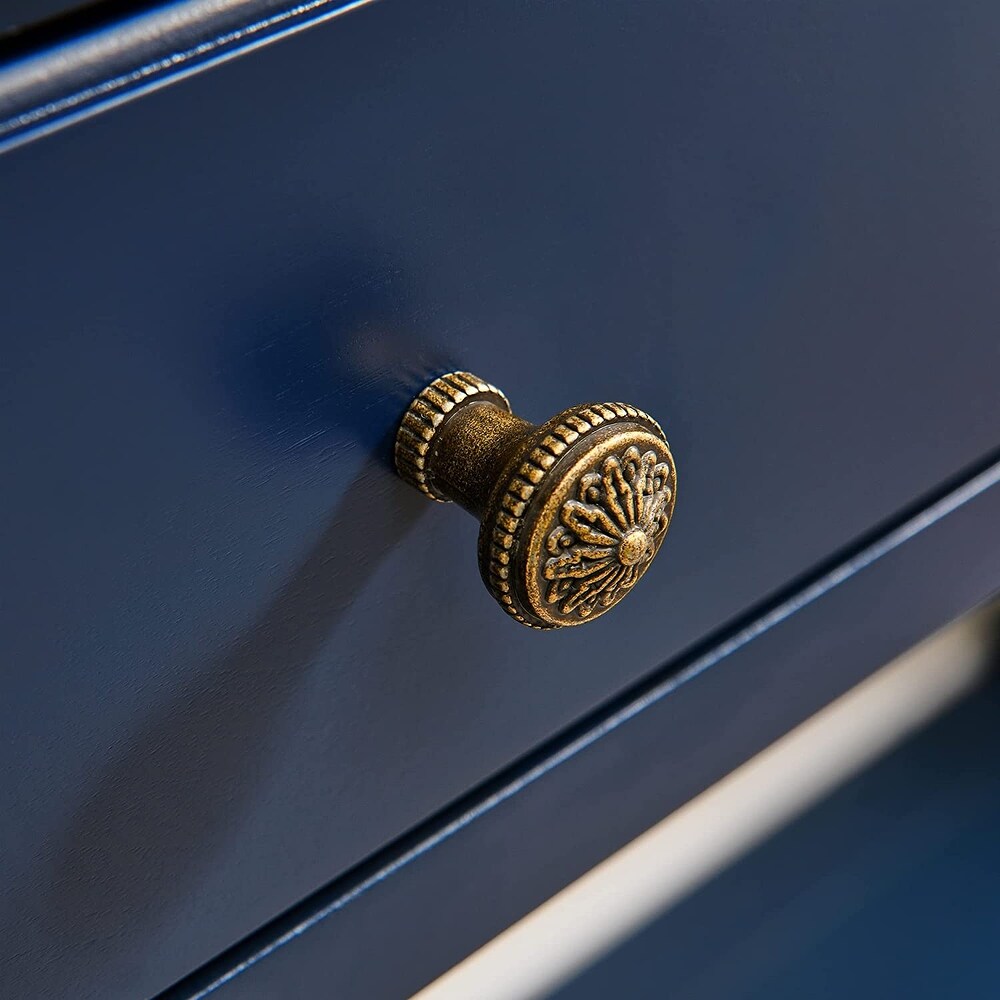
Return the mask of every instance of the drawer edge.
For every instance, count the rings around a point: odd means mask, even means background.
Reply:
[[[617,698],[160,995],[160,1000],[273,995],[274,984],[304,986],[319,963],[340,997],[409,996],[562,888],[907,648],[1000,590],[1000,550],[982,545],[983,527],[1000,535],[1000,453],[995,455],[918,507],[913,508],[720,633]],[[819,649],[804,647],[803,638],[832,628],[833,639]],[[837,670],[816,671],[817,657]],[[640,775],[628,763],[644,761]],[[705,722],[726,721],[717,731]]]

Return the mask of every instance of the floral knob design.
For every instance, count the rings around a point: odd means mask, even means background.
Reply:
[[[660,426],[643,411],[624,403],[597,403],[571,407],[537,427],[512,414],[506,397],[497,388],[464,371],[436,378],[411,402],[396,435],[396,466],[402,477],[433,500],[457,502],[480,519],[479,564],[487,588],[508,614],[524,625],[543,630],[578,624],[598,618],[632,590],[659,551],[672,517],[676,498],[676,465]]]
[[[542,573],[548,582],[546,601],[558,605],[562,615],[577,614],[581,619],[591,616],[597,606],[610,607],[632,587],[654,555],[669,523],[669,506],[673,496],[670,466],[653,451],[642,453],[633,445],[620,457],[612,455],[604,460],[602,470],[586,473],[579,481],[578,498],[565,501],[560,511],[560,523],[549,533],[546,546],[549,555]]]

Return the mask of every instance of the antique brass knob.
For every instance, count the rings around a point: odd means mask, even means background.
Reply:
[[[660,547],[672,517],[676,495],[676,467],[667,442],[657,422],[635,407],[620,403],[596,403],[570,407],[539,426],[514,416],[503,392],[468,372],[454,372],[434,380],[411,402],[398,429],[395,446],[396,468],[402,477],[433,500],[457,502],[481,521],[478,552],[480,572],[491,594],[511,616],[526,626],[544,629],[580,624],[598,617],[624,597],[645,572]]]

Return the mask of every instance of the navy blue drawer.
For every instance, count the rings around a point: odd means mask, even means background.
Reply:
[[[0,647],[9,677],[0,712],[3,965],[15,995],[129,997],[156,992],[984,456],[1000,442],[997,250],[1000,213],[997,38],[1000,10],[988,3],[789,4],[400,3],[386,0],[22,146],[0,156],[0,324],[4,338],[0,425],[7,470]],[[627,398],[662,420],[681,469],[677,519],[659,562],[621,609],[586,628],[542,636],[517,627],[497,609],[477,580],[474,521],[455,509],[434,508],[393,476],[388,447],[404,404],[430,373],[469,368],[504,388],[522,415],[540,419],[577,400]]]

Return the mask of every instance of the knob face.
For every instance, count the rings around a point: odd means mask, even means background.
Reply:
[[[670,450],[656,422],[633,407],[614,402],[571,408],[540,427],[509,466],[481,524],[479,551],[480,568],[489,589],[511,615],[524,623],[544,628],[581,624],[604,613],[626,595],[645,572],[662,543],[672,517],[676,494],[676,472]]]
[[[454,373],[432,382],[412,403],[397,434],[397,468],[408,481],[436,499],[457,499],[480,518],[479,566],[487,588],[510,615],[524,625],[545,629],[581,624],[598,617],[627,595],[647,570],[663,541],[673,515],[676,496],[676,464],[658,423],[637,408],[623,403],[596,403],[569,408],[538,427],[511,415],[504,395],[468,373]]]

